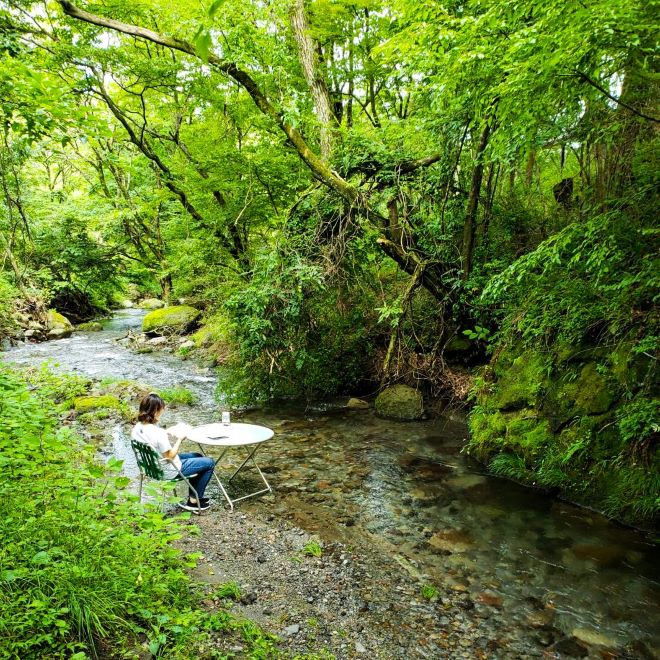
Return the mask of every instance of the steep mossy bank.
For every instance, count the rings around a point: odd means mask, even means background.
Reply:
[[[617,346],[556,345],[544,353],[517,345],[503,349],[478,379],[474,394],[476,403],[469,420],[471,435],[468,452],[488,464],[492,472],[529,484],[557,490],[561,496],[601,510],[609,516],[631,524],[654,528],[660,520],[660,459],[657,441],[657,421],[660,417],[660,406],[653,390],[654,359],[647,354],[634,352],[634,344],[622,342]]]

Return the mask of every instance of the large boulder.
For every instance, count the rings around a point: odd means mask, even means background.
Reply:
[[[139,307],[143,309],[151,310],[160,309],[165,307],[165,303],[161,300],[156,298],[146,298],[139,303]]]
[[[395,385],[386,388],[379,394],[375,402],[375,408],[378,415],[386,418],[404,421],[409,421],[421,419],[424,415],[424,407],[423,398],[420,392],[406,385]]]
[[[59,339],[68,337],[73,333],[74,328],[70,321],[61,314],[54,310],[49,310],[47,314],[46,327],[46,335],[48,339]]]
[[[192,307],[184,305],[179,305],[155,310],[147,314],[143,320],[142,330],[146,333],[159,335],[182,334],[193,329],[196,325],[201,313],[200,311]]]

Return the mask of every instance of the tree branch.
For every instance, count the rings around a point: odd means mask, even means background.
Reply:
[[[261,111],[277,123],[292,143],[301,158],[311,170],[314,176],[352,203],[356,202],[360,196],[358,191],[346,181],[332,171],[328,164],[313,152],[297,129],[292,126],[261,91],[253,78],[234,63],[222,59],[213,53],[208,53],[208,64],[237,81],[248,93]],[[66,0],[58,0],[65,14],[75,19],[150,41],[168,48],[180,51],[201,59],[194,46],[187,41],[166,36],[149,29],[100,16],[82,10]]]
[[[640,117],[653,122],[660,123],[660,119],[642,113],[620,99],[616,98],[606,90],[599,84],[577,69],[576,74],[584,81],[599,91],[608,98],[618,104],[627,109],[634,114]]]

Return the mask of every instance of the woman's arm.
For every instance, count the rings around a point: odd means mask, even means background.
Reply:
[[[163,457],[169,460],[173,459],[177,455],[179,451],[180,446],[184,438],[183,436],[178,438],[169,450],[163,453]]]

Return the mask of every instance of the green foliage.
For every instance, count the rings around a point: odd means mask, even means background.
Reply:
[[[215,591],[215,595],[217,598],[238,600],[241,596],[241,592],[240,588],[238,584],[234,582],[230,582],[220,585]]]
[[[83,375],[70,373],[59,373],[52,369],[58,365],[46,362],[39,367],[25,369],[20,373],[26,381],[36,388],[36,394],[46,402],[60,404],[63,409],[70,408],[74,397],[81,396],[87,393],[92,385],[92,381]]]
[[[617,424],[623,440],[629,443],[642,443],[652,436],[654,433],[658,433],[658,426],[660,418],[660,402],[655,399],[653,400],[641,399],[630,402],[617,410]]]
[[[302,553],[308,556],[319,558],[322,556],[323,550],[322,545],[318,541],[314,540],[310,540],[303,546]]]
[[[166,388],[160,391],[160,395],[167,404],[174,405],[181,404],[190,406],[195,404],[196,398],[193,392],[183,387],[172,387],[170,388]]]
[[[439,596],[439,592],[438,588],[433,585],[424,584],[421,589],[421,594],[424,599],[430,601],[435,599]]]
[[[111,395],[94,395],[92,396],[76,397],[73,401],[73,406],[76,411],[80,413],[83,413],[102,408],[107,409],[119,409],[121,405],[119,399]]]
[[[655,294],[660,284],[658,262],[652,239],[648,240],[653,221],[648,190],[638,190],[636,203],[642,213],[633,218],[618,210],[595,216],[585,222],[576,222],[543,243],[534,251],[519,259],[492,281],[484,292],[483,299],[488,305],[506,299],[508,308],[517,310],[505,319],[500,335],[518,334],[527,342],[556,341],[578,343],[599,333],[608,342],[628,335],[633,327],[644,326],[645,333],[653,330],[654,317],[651,311]]]
[[[0,272],[0,338],[13,332],[16,328],[16,324],[12,317],[15,302],[19,297],[19,293],[15,287],[10,283],[5,275]]]
[[[273,253],[261,258],[249,286],[236,293],[225,302],[225,308],[232,324],[230,334],[234,351],[220,374],[219,391],[227,394],[231,402],[241,404],[252,403],[285,396],[313,399],[349,389],[362,380],[371,350],[363,310],[353,303],[358,292],[327,286],[320,268],[299,258]]]
[[[87,446],[67,427],[58,427],[51,396],[65,389],[72,379],[53,374],[47,380],[40,371],[40,384],[30,392],[17,376],[4,367],[0,369],[0,533],[4,541],[0,553],[0,634],[2,638],[1,658],[80,658],[108,654],[119,657],[134,651],[141,636],[153,656],[173,658],[214,657],[211,637],[222,631],[240,633],[251,658],[271,658],[277,655],[273,637],[262,632],[253,622],[236,619],[223,610],[212,615],[200,610],[184,568],[194,565],[195,556],[184,557],[171,544],[185,532],[178,518],[164,518],[158,510],[142,507],[126,489],[130,480],[120,475],[122,462],[112,458],[105,466],[96,462],[93,447]],[[239,590],[233,584],[231,591],[236,598]]]
[[[133,498],[125,496],[126,479],[117,475],[122,463],[112,459],[106,467],[94,463],[93,450],[85,448],[69,430],[56,426],[53,414],[4,368],[0,372],[0,445],[3,465],[0,474],[2,552],[0,556],[0,623],[5,657],[67,657],[77,652],[94,654],[101,640],[119,649],[140,632],[170,648],[191,641],[192,627],[200,625],[200,617],[192,611],[187,579],[168,540],[179,534],[178,523],[154,513],[141,514]],[[20,499],[11,496],[20,490]]]

